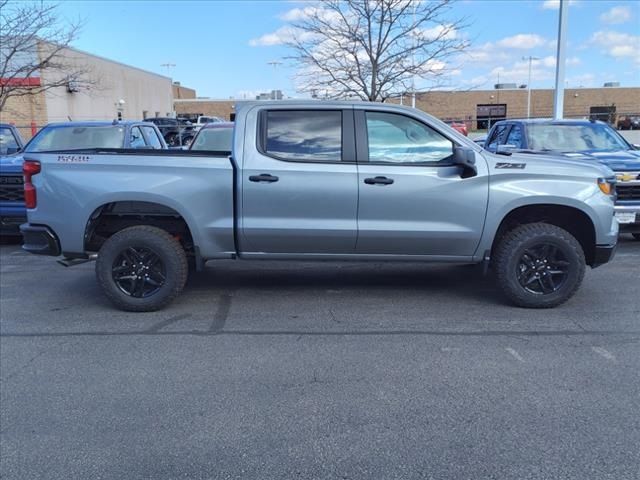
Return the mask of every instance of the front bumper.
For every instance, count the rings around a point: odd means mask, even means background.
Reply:
[[[640,233],[640,204],[624,205],[626,204],[615,204],[615,216],[618,220],[620,232],[623,233]]]
[[[617,243],[613,245],[596,245],[593,261],[591,265],[592,268],[595,268],[609,262],[614,258],[617,247]]]
[[[55,233],[47,225],[36,225],[25,223],[20,226],[20,231],[23,236],[23,244],[22,248],[26,251],[34,254],[56,256],[61,255],[60,243]]]

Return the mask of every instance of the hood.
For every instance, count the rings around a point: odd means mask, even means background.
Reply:
[[[18,153],[18,154],[0,156],[0,172],[5,173],[22,173],[22,166],[24,159],[22,155]]]
[[[622,151],[606,152],[589,151],[572,153],[566,153],[560,154],[564,157],[581,160],[597,161],[607,166],[615,171],[640,171],[640,151],[636,150],[620,150]]]
[[[613,176],[613,172],[608,165],[583,158],[574,158],[556,154],[556,155],[513,152],[510,156],[489,153],[485,151],[484,154],[492,160],[496,164],[522,163],[527,165],[523,170],[497,169],[493,171],[508,172],[519,171],[523,173],[552,173],[558,175],[593,177],[609,177]]]

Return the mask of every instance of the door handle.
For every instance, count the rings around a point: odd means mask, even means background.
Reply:
[[[271,174],[266,174],[262,173],[264,174],[250,176],[249,179],[252,182],[260,182],[271,183],[279,181],[279,177],[270,175]]]
[[[394,183],[394,180],[386,177],[380,176],[378,176],[374,178],[366,178],[364,181],[365,184],[370,185],[390,185]]]

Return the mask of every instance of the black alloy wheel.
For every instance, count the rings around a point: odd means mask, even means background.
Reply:
[[[517,266],[517,277],[520,284],[525,290],[531,293],[539,295],[547,295],[555,292],[563,286],[567,279],[569,272],[570,263],[562,251],[557,246],[550,243],[542,243],[530,247],[525,250]]]
[[[137,298],[146,298],[158,292],[164,284],[166,279],[165,267],[159,255],[151,249],[143,247],[134,247],[130,246],[121,252],[114,261],[112,268],[112,276],[113,280],[120,290],[127,295]]]

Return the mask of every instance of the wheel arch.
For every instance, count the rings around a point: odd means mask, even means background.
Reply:
[[[507,232],[520,225],[532,223],[548,223],[564,229],[574,236],[581,246],[585,254],[586,263],[591,266],[595,261],[596,241],[596,228],[592,219],[584,210],[568,205],[549,203],[523,205],[512,208],[502,219],[491,241],[490,251],[494,252],[496,247]]]
[[[119,198],[104,199],[95,207],[91,209],[91,213],[85,221],[84,238],[84,251],[97,251],[103,242],[115,233],[125,228],[136,225],[149,225],[158,227],[179,238],[188,253],[197,253],[199,244],[198,231],[192,228],[194,222],[186,215],[181,207],[168,199],[154,197],[145,199],[124,196]]]

